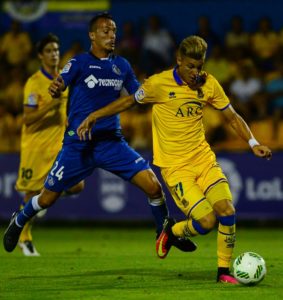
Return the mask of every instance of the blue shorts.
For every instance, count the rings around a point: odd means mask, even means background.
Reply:
[[[75,185],[88,176],[91,175],[95,168],[100,168],[113,173],[117,175],[125,180],[129,181],[134,175],[143,170],[149,169],[149,163],[136,152],[122,139],[118,139],[116,140],[111,140],[101,141],[88,145],[80,142],[67,144],[63,145],[62,149],[58,154],[56,159],[45,181],[44,186],[46,189],[57,192],[61,192],[70,188]]]

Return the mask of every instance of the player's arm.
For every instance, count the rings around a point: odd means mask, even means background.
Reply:
[[[59,75],[56,79],[53,80],[48,89],[49,94],[54,98],[58,98],[62,95],[61,94],[65,89],[66,88],[65,85],[63,78]]]
[[[77,133],[81,141],[82,140],[86,140],[86,134],[88,134],[88,137],[91,141],[91,130],[92,128],[95,124],[98,119],[116,114],[124,111],[128,109],[133,106],[136,102],[134,97],[134,93],[133,95],[125,96],[126,97],[121,97],[115,101],[104,107],[90,114],[89,115],[80,125],[77,129]]]
[[[23,113],[23,121],[26,126],[28,126],[38,121],[43,117],[51,110],[57,107],[61,104],[62,100],[58,99],[54,99],[53,101],[43,107],[39,109],[36,107],[34,107],[24,106]]]
[[[269,159],[272,157],[272,153],[270,149],[266,146],[265,145],[261,145],[254,137],[248,125],[247,124],[240,115],[239,116],[230,104],[226,109],[222,111],[226,119],[241,138],[243,138],[250,146],[253,152],[256,156],[265,158]]]

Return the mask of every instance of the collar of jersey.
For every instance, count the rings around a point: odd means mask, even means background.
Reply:
[[[102,59],[97,57],[90,51],[89,50],[89,54],[96,59],[101,60],[111,60],[114,56],[114,54],[111,54],[107,57],[109,58],[102,58]]]
[[[48,79],[53,80],[54,79],[52,75],[46,71],[42,66],[40,69],[44,76],[46,76]]]
[[[177,67],[179,66],[176,66],[173,71],[173,76],[175,80],[178,85],[183,85],[183,82],[179,75],[177,73]]]

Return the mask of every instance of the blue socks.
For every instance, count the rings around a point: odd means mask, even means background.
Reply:
[[[17,217],[15,221],[17,226],[22,227],[34,216],[36,215],[38,211],[42,210],[38,203],[38,196],[34,196],[26,203],[23,209],[24,210],[21,210]]]
[[[157,228],[156,230],[157,234],[157,236],[159,236],[163,229],[163,224],[164,222],[166,217],[168,217],[168,211],[166,203],[164,197],[156,199],[149,199],[149,203],[151,208],[152,213],[154,217]]]

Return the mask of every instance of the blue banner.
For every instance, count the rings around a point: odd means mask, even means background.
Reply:
[[[268,161],[256,157],[251,153],[217,153],[218,161],[221,165],[225,174],[228,177],[236,208],[237,214],[239,220],[276,220],[283,219],[283,178],[282,174],[283,166],[283,153],[274,153],[272,160]],[[116,176],[103,170],[97,169],[91,176],[86,179],[86,184],[85,189],[80,195],[74,196],[62,197],[49,209],[45,219],[50,220],[120,220],[126,221],[137,220],[152,220],[151,212],[147,202],[146,196],[137,188],[129,183],[122,180]],[[15,154],[2,154],[0,157],[0,219],[7,220],[10,218],[12,212],[18,209],[21,199],[21,195],[14,189],[19,161],[19,156]],[[167,197],[167,202],[172,216],[180,219],[184,217],[176,207],[172,199],[165,188]],[[151,153],[142,153],[145,158],[151,159]],[[153,168],[156,172],[160,178],[159,172],[157,168]]]

